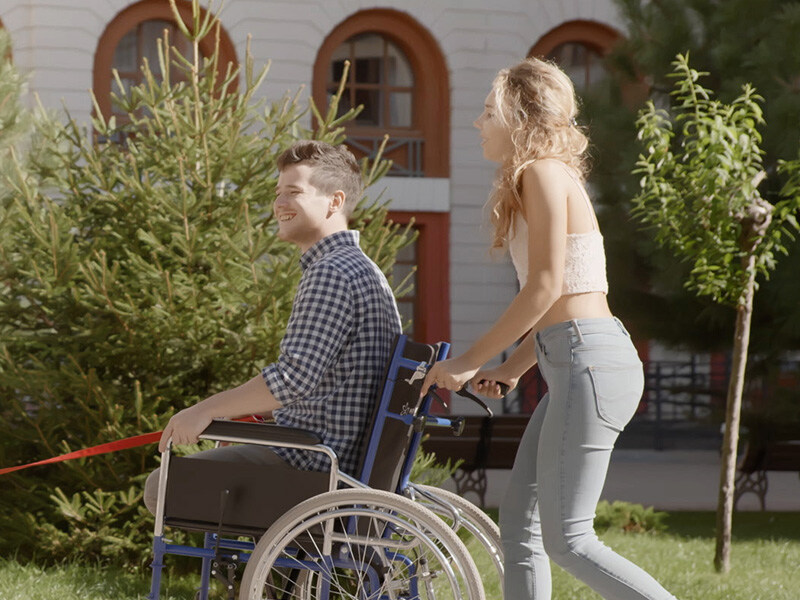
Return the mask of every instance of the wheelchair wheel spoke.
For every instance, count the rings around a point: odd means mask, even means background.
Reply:
[[[484,600],[478,573],[468,554],[456,535],[436,516],[418,505],[397,495],[371,490],[341,490],[316,497],[298,506],[276,522],[258,543],[245,571],[240,600],[444,600]]]

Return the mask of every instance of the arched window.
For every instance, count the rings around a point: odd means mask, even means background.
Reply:
[[[116,69],[126,91],[142,83],[144,78],[141,67],[146,59],[153,74],[160,79],[162,75],[158,55],[158,40],[163,38],[165,30],[171,43],[186,59],[191,59],[192,53],[191,44],[174,22],[158,19],[150,19],[139,23],[124,35],[115,48],[111,68]],[[111,106],[111,112],[118,115],[125,113],[117,106]],[[177,73],[171,77],[176,78]]]
[[[118,91],[112,81],[112,70],[116,68],[126,89],[141,82],[141,66],[144,58],[148,59],[151,70],[159,77],[160,71],[157,50],[157,40],[163,37],[164,29],[168,31],[171,44],[187,57],[191,56],[190,44],[177,27],[168,0],[143,0],[122,10],[109,24],[99,39],[94,64],[94,91],[102,113],[107,117],[116,112],[112,106],[110,96],[112,89]],[[237,64],[234,46],[224,29],[220,36],[219,72],[224,73],[229,63]],[[178,9],[185,23],[191,24],[191,5],[184,0],[178,0]],[[214,36],[210,35],[200,42],[201,53],[205,56],[211,55],[215,46]]]
[[[449,108],[448,75],[443,56],[436,42],[429,32],[407,14],[392,9],[371,9],[357,13],[338,25],[324,41],[318,53],[314,69],[313,96],[319,107],[326,107],[342,76],[345,61],[349,59],[351,66],[340,108],[342,112],[360,104],[365,107],[355,121],[347,125],[347,142],[356,155],[373,155],[386,133],[390,136],[386,157],[392,159],[395,165],[390,175],[420,177],[446,177],[449,172]]]
[[[576,88],[579,92],[604,79],[606,75],[606,70],[602,63],[603,54],[596,48],[583,42],[565,42],[560,44],[545,57],[560,65],[572,80]]]
[[[321,45],[314,67],[313,97],[320,109],[326,109],[330,98],[338,87],[346,59],[351,65],[340,107],[341,113],[354,106],[363,105],[364,109],[355,121],[346,125],[347,143],[357,156],[373,156],[386,133],[390,136],[385,156],[395,163],[389,175],[405,199],[419,194],[430,201],[431,189],[439,190],[449,175],[449,76],[443,55],[432,35],[408,14],[393,9],[368,9],[354,14],[334,28]],[[404,319],[412,324],[408,331],[416,340],[431,342],[450,339],[449,286],[449,216],[448,212],[422,212],[418,208],[412,211],[392,211],[388,218],[403,225],[413,222],[418,234],[416,241],[399,255],[394,278],[399,280],[413,271],[413,290],[398,300]],[[420,207],[429,205],[421,201],[414,204]]]
[[[598,22],[577,20],[564,23],[547,33],[532,48],[527,55],[550,59],[559,64],[570,77],[579,93],[606,77],[606,71],[602,59],[620,38],[620,34],[611,28]]]
[[[328,87],[329,98],[335,92],[343,75],[346,60],[354,67],[349,71],[347,86],[339,106],[339,113],[342,114],[354,106],[363,105],[365,109],[354,119],[357,126],[400,129],[411,129],[414,123],[412,108],[414,76],[406,54],[389,39],[374,33],[367,33],[354,36],[338,47],[331,58],[331,80]]]

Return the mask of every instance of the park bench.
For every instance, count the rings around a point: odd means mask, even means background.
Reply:
[[[470,491],[478,496],[481,507],[485,505],[487,486],[486,469],[511,469],[521,438],[531,415],[509,414],[501,414],[490,418],[482,415],[464,417],[464,429],[460,436],[454,436],[449,432],[432,430],[423,443],[423,451],[435,453],[438,461],[443,463],[449,459],[451,462],[462,461],[453,477],[458,495],[463,496]]]
[[[800,426],[791,423],[777,424],[773,423],[767,424],[761,423],[751,427],[742,457],[737,467],[738,472],[735,483],[734,507],[745,493],[754,493],[759,498],[761,509],[766,510],[766,496],[768,489],[768,480],[767,475],[768,471],[800,472]]]

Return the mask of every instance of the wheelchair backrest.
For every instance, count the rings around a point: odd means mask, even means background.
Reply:
[[[445,343],[431,345],[413,342],[404,335],[398,335],[387,369],[380,399],[376,405],[361,453],[360,480],[375,489],[394,491],[405,484],[422,434],[414,430],[413,418],[427,414],[430,406],[430,394],[421,400],[419,396],[426,372],[434,362],[445,357],[449,346]]]

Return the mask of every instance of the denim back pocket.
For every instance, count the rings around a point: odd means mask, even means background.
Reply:
[[[597,412],[601,420],[617,431],[621,431],[631,419],[635,413],[642,396],[644,384],[644,374],[640,364],[616,367],[590,366],[589,372],[593,387]]]

